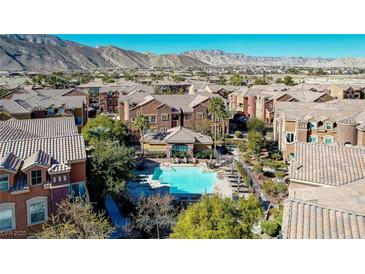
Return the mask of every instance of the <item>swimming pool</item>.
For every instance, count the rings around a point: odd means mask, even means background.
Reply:
[[[164,168],[156,167],[152,176],[152,180],[160,180],[161,184],[170,184],[170,194],[196,194],[213,193],[214,189],[214,183],[218,180],[215,172],[208,171],[204,171],[198,167],[172,167]]]

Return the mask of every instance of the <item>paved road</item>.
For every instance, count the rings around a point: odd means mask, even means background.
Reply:
[[[243,161],[239,155],[238,151],[238,147],[233,150],[234,159],[240,162],[247,173],[251,179],[252,183],[252,186],[254,190],[255,194],[259,199],[263,208],[265,211],[269,208],[270,204],[270,202],[267,198],[265,194],[261,189],[257,179],[247,164]]]

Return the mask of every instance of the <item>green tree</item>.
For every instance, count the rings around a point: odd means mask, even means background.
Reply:
[[[88,183],[89,181],[90,196],[99,203],[107,194],[117,198],[121,198],[124,196],[126,188],[126,183],[133,178],[132,169],[133,171],[134,157],[134,150],[118,143],[109,140],[105,141],[96,141],[90,156],[90,173]]]
[[[280,193],[281,194],[285,194],[287,192],[288,188],[288,186],[284,183],[277,183],[275,187],[276,192]]]
[[[226,110],[224,104],[224,103],[221,97],[212,97],[208,104],[208,110],[209,114],[211,114],[213,122],[214,122],[214,152],[216,156],[216,151],[217,131],[217,126],[218,122],[226,116]]]
[[[241,138],[242,137],[242,133],[240,131],[236,131],[235,134],[234,134],[236,138]]]
[[[177,210],[173,204],[174,198],[170,195],[164,195],[157,194],[140,199],[137,204],[136,209],[137,212],[133,219],[136,227],[144,232],[150,237],[155,237],[160,238],[162,230],[166,230],[169,232],[171,228],[176,222]]]
[[[244,84],[245,80],[242,75],[237,74],[232,75],[229,79],[229,83],[232,85],[237,86],[242,86]]]
[[[90,203],[86,202],[79,198],[72,202],[67,199],[60,202],[56,215],[52,215],[49,222],[43,225],[42,231],[33,235],[34,238],[43,239],[107,239],[114,229],[106,218],[105,219],[104,213],[95,213]]]
[[[247,124],[247,128],[248,132],[253,131],[259,132],[264,135],[266,130],[265,123],[261,120],[257,118],[252,118],[251,120],[250,118]]]
[[[275,221],[267,220],[268,221],[264,221],[261,225],[262,231],[266,234],[272,237],[276,237],[279,233],[280,229],[280,225],[276,222]]]
[[[104,73],[102,77],[102,80],[103,84],[114,83],[115,81],[115,79],[111,75]]]
[[[262,188],[266,194],[271,195],[275,193],[276,189],[275,183],[271,180],[267,180],[263,182]]]
[[[94,119],[89,119],[88,123],[85,126],[82,130],[83,138],[84,136],[85,141],[92,144],[94,141],[107,140],[113,141],[117,141],[121,144],[126,142],[128,135],[128,128],[125,124],[118,120],[114,120],[110,118],[105,115],[99,115]]]
[[[185,78],[181,76],[176,74],[171,74],[173,75],[170,75],[171,80],[175,82],[182,82],[186,80]]]
[[[326,75],[327,73],[322,69],[324,68],[320,68],[316,71],[316,75]]]
[[[140,140],[141,144],[142,155],[144,155],[144,131],[150,127],[150,123],[148,117],[143,114],[139,114],[136,118],[136,120],[134,124],[134,128],[139,131],[141,138]]]
[[[292,78],[291,76],[285,76],[283,82],[285,85],[290,86],[294,86],[295,84],[295,83]]]
[[[225,85],[227,81],[225,77],[221,75],[220,77],[219,75],[219,84],[221,85]]]
[[[258,78],[254,80],[254,85],[268,85],[269,83],[268,78],[267,80],[265,76]]]
[[[258,200],[252,194],[246,199],[239,199],[236,203],[230,199],[223,199],[216,195],[213,196],[205,196],[197,203],[191,205],[178,216],[178,220],[176,225],[173,229],[173,233],[169,236],[172,238],[183,239],[245,239],[252,238],[253,233],[252,230],[253,226],[258,223],[258,222],[262,216],[262,211]]]
[[[254,154],[255,155],[259,154],[264,145],[264,138],[262,134],[262,133],[255,131],[249,131],[248,136],[248,142],[247,147],[248,151]]]

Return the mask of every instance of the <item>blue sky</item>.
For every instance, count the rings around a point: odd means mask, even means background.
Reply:
[[[219,49],[227,52],[238,53],[255,56],[291,56],[314,57],[365,57],[365,35],[327,35],[317,34],[313,35],[299,34],[293,35],[287,34],[269,35],[259,34],[255,35],[227,34],[202,35],[196,34],[137,34],[135,35],[127,34],[57,34],[58,37],[94,47],[99,45],[103,46],[112,45],[122,48],[143,52],[152,52],[157,54],[172,53],[179,53],[190,50],[211,49]]]

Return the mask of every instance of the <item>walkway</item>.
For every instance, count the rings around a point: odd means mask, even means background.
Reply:
[[[111,234],[110,238],[112,239],[116,239],[125,237],[128,233],[124,230],[125,226],[130,224],[130,218],[123,216],[122,215],[119,210],[114,200],[108,195],[105,199],[105,205],[107,209],[108,214],[112,222],[116,229],[116,231]]]
[[[235,148],[232,153],[233,153],[234,157],[234,160],[236,160],[240,162],[245,170],[249,176],[251,180],[253,189],[255,193],[255,194],[259,199],[264,210],[266,211],[268,210],[270,206],[270,202],[267,198],[264,192],[262,191],[258,182],[258,180],[247,164],[241,159],[240,154],[239,156],[238,148]]]

